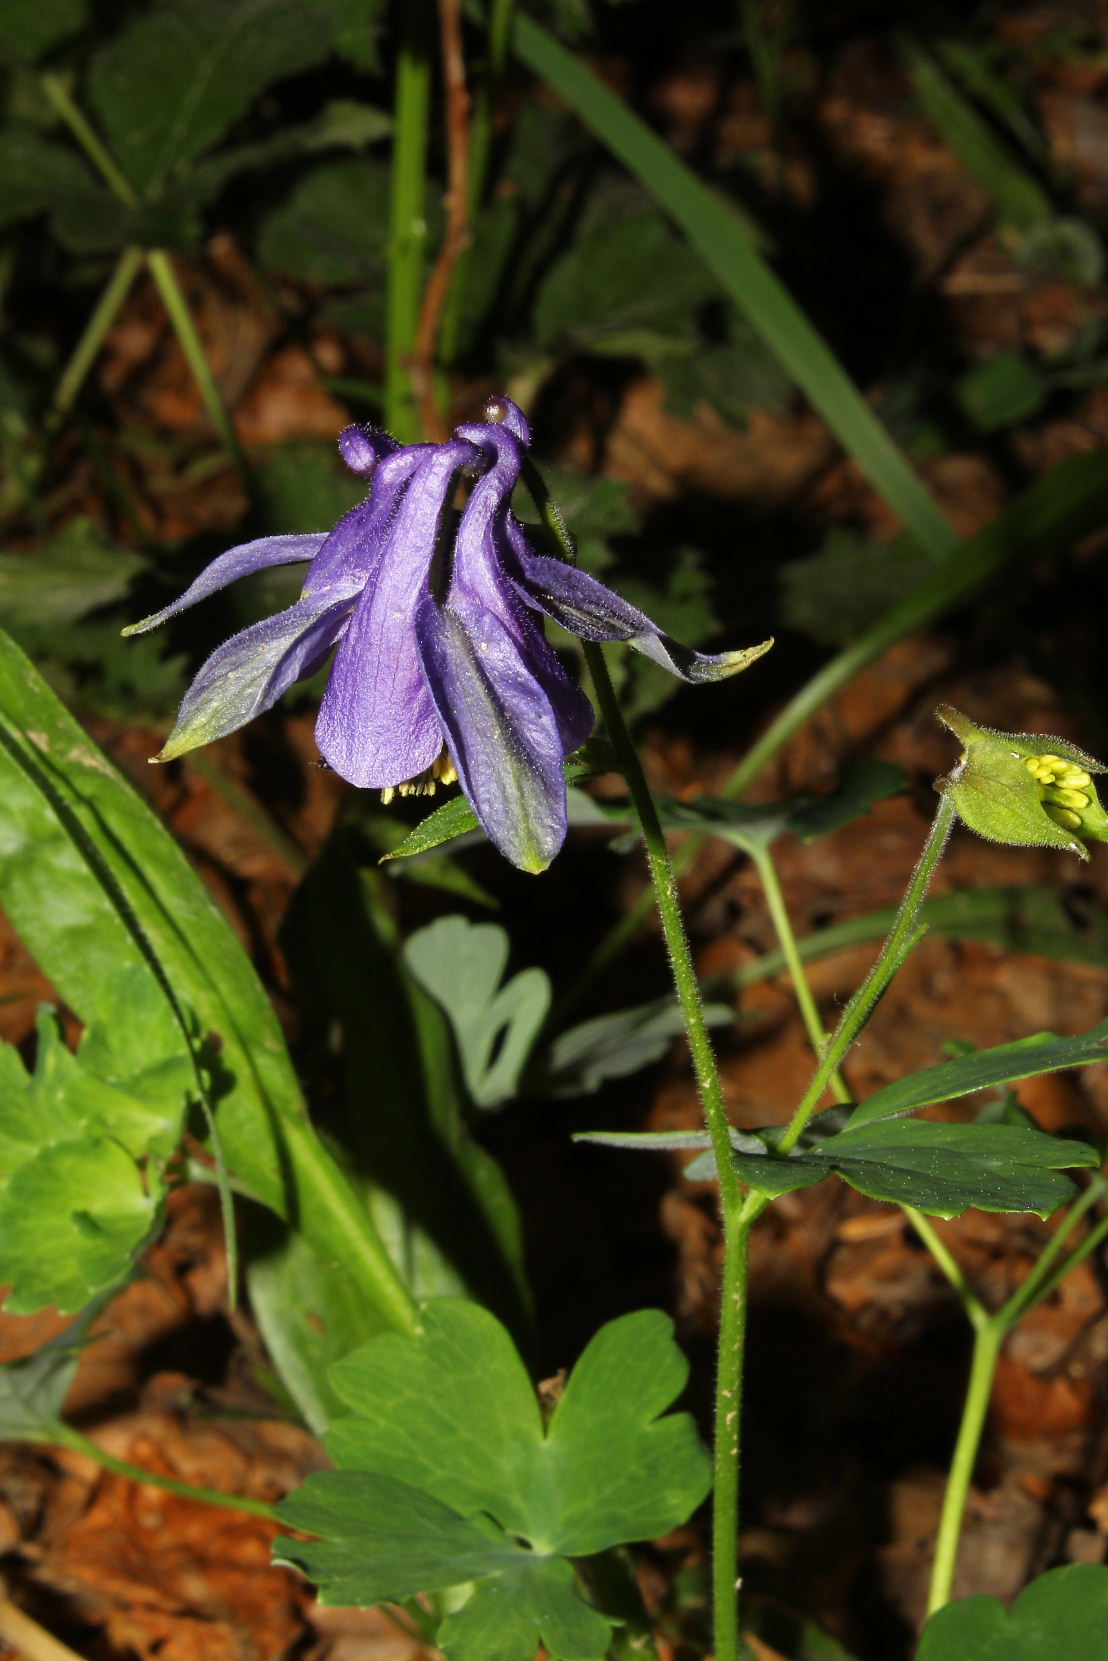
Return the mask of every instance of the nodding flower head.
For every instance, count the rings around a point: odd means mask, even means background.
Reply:
[[[205,662],[184,698],[176,725],[157,759],[166,761],[236,730],[273,705],[290,685],[317,672],[334,655],[315,732],[324,761],[351,783],[391,794],[427,793],[456,776],[489,838],[520,869],[539,872],[551,862],[567,834],[564,758],[583,743],[594,723],[593,708],[544,637],[543,613],[585,641],[623,640],[690,683],[720,679],[746,668],[772,643],[714,656],[684,648],[610,588],[563,560],[536,552],[510,504],[532,436],[525,416],[511,400],[500,396],[486,402],[482,421],[460,426],[445,443],[404,446],[372,426],[349,426],[339,438],[340,454],[352,471],[371,482],[370,495],[329,532],[268,537],[237,546],[217,558],[175,602],[123,632],[143,633],[244,575],[281,564],[309,562],[301,594],[293,606],[234,635]],[[454,505],[460,483],[469,487],[464,507]]]
[[[959,815],[970,828],[989,840],[1015,845],[1056,847],[1088,858],[1085,841],[1108,841],[1108,820],[1091,777],[1107,769],[1068,741],[1045,735],[1010,733],[979,727],[948,706],[941,706],[935,714],[964,743],[963,754],[948,776],[937,781],[937,787],[951,799]]]

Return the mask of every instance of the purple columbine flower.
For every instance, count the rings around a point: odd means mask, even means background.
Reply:
[[[208,658],[187,692],[174,729],[156,760],[166,761],[234,731],[273,705],[290,685],[317,672],[337,646],[315,732],[322,756],[341,776],[360,787],[422,792],[456,777],[490,839],[511,862],[525,871],[543,871],[564,842],[567,820],[563,760],[586,740],[595,720],[592,707],[546,640],[538,613],[544,613],[585,641],[624,640],[687,682],[713,681],[743,670],[771,644],[713,656],[684,648],[606,586],[567,562],[535,552],[509,504],[532,436],[522,412],[505,397],[488,402],[483,423],[461,425],[447,443],[403,446],[375,428],[349,427],[338,440],[346,465],[372,481],[371,494],[329,533],[267,537],[233,548],[213,561],[177,601],[123,632],[143,633],[242,576],[277,565],[310,560],[303,591],[292,607],[235,635]],[[473,485],[459,517],[452,504],[460,477]]]

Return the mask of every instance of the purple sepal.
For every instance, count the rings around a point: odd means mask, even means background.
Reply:
[[[209,657],[186,692],[176,723],[157,760],[165,761],[234,732],[271,707],[292,684],[319,669],[344,628],[351,606],[351,595],[339,590],[309,598],[232,636]]]
[[[298,535],[281,535],[257,539],[235,547],[218,556],[175,601],[158,612],[135,624],[127,626],[121,633],[126,636],[144,633],[244,576],[279,565],[312,561],[334,533],[323,532]]]

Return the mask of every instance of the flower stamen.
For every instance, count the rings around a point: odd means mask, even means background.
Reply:
[[[434,795],[439,785],[446,787],[457,782],[458,776],[453,762],[445,748],[427,770],[411,779],[394,786],[387,787],[381,791],[380,798],[383,805],[388,806],[396,796],[405,797],[429,797]]]

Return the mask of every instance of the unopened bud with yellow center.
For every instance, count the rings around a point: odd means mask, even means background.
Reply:
[[[949,797],[966,826],[989,840],[1015,845],[1057,847],[1088,858],[1083,841],[1108,841],[1108,817],[1098,798],[1091,774],[1107,771],[1102,765],[1067,741],[1045,735],[1006,733],[978,726],[948,706],[941,706],[935,714],[963,742],[964,752],[950,774],[936,781],[937,788]]]

